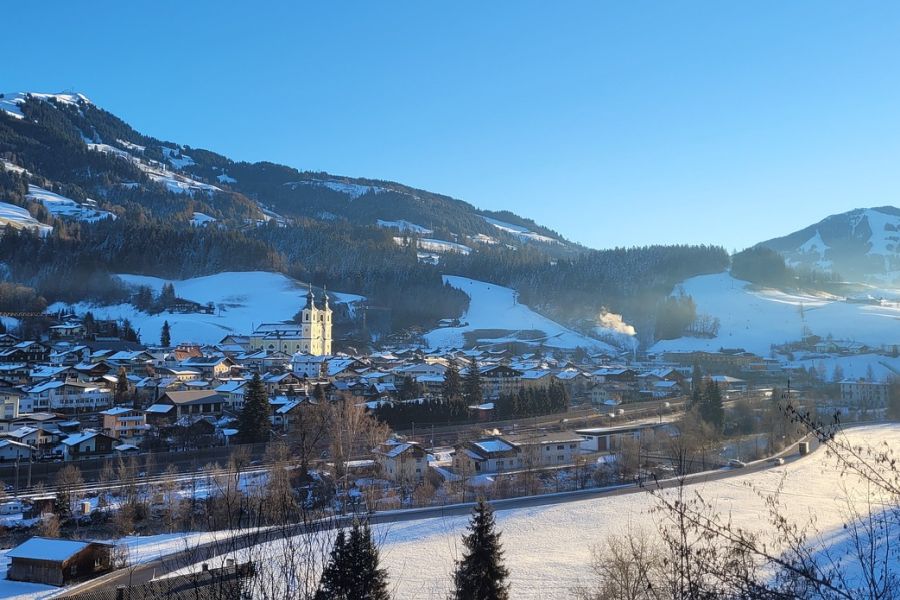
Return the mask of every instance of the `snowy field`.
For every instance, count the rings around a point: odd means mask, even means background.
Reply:
[[[15,229],[29,229],[34,231],[43,237],[49,234],[53,230],[52,226],[41,223],[34,218],[26,209],[9,203],[0,202],[0,227],[4,227],[9,226]]]
[[[79,315],[91,310],[100,319],[130,319],[145,343],[156,344],[164,321],[168,321],[171,327],[173,342],[216,343],[229,334],[249,334],[261,322],[276,322],[290,319],[305,305],[307,288],[302,284],[279,273],[263,272],[223,272],[216,275],[173,281],[177,296],[203,304],[213,302],[216,307],[215,314],[192,313],[188,314],[166,312],[152,315],[139,311],[130,303],[108,306],[93,306],[86,303],[71,305],[54,304],[49,310],[54,311],[64,307],[73,308]],[[137,275],[118,275],[127,284],[132,286],[147,285],[158,295],[164,283],[171,280]],[[328,291],[332,303],[353,303],[363,300],[361,296]]]
[[[691,351],[695,350],[716,351],[722,348],[740,348],[764,356],[770,355],[770,345],[800,340],[804,327],[824,338],[831,334],[835,340],[853,340],[877,348],[883,345],[900,344],[900,304],[881,306],[849,303],[828,295],[790,294],[770,289],[752,290],[747,282],[733,278],[727,273],[693,277],[685,281],[682,287],[696,302],[698,314],[707,314],[720,318],[721,326],[716,338],[684,338],[660,341],[651,348],[655,351]]]
[[[606,537],[641,530],[653,535],[659,515],[653,511],[656,502],[647,492],[521,509],[498,510],[496,514],[514,599],[547,600],[573,597],[572,587],[589,583],[591,548],[602,543]],[[723,516],[731,515],[734,525],[754,532],[767,529],[765,501],[758,496],[781,488],[782,515],[801,526],[815,519],[815,528],[810,537],[818,557],[823,549],[839,549],[847,547],[842,526],[846,519],[848,498],[857,502],[857,508],[866,508],[867,486],[849,476],[840,477],[832,459],[822,449],[804,459],[757,472],[690,486],[690,493],[697,492]],[[462,556],[461,538],[469,521],[467,515],[410,521],[376,526],[374,534],[381,547],[382,565],[387,569],[395,600],[439,600],[447,597],[453,561]],[[848,430],[847,440],[854,444],[877,444],[884,442],[895,448],[900,444],[900,425],[874,425]],[[270,542],[232,556],[241,560],[261,556],[282,557],[285,548],[296,547],[297,541]],[[287,581],[289,568],[278,560],[271,560],[264,576],[280,582]],[[858,571],[851,563],[845,563],[845,575],[854,578]],[[224,555],[210,562],[214,566],[225,559]],[[198,565],[180,571],[197,570]]]
[[[558,240],[533,232],[526,228],[484,216],[481,216],[485,221],[500,230],[513,235],[522,239],[545,243],[560,243]]]
[[[115,215],[107,211],[100,210],[86,206],[74,200],[33,185],[29,184],[27,198],[40,203],[52,214],[56,217],[64,217],[87,222],[94,222],[109,218],[116,219]]]
[[[430,348],[461,348],[464,344],[464,333],[484,329],[507,330],[513,333],[520,331],[539,330],[546,335],[545,346],[560,348],[574,348],[579,346],[604,351],[616,352],[609,345],[566,328],[517,302],[515,291],[505,287],[457,276],[445,276],[444,280],[452,286],[465,292],[470,298],[469,310],[459,319],[465,326],[436,329],[425,335],[426,342]],[[484,342],[515,341],[514,337],[507,337],[500,340],[494,339]]]

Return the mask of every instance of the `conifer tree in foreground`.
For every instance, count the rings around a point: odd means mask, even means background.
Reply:
[[[496,532],[492,508],[484,500],[480,500],[473,510],[467,534],[462,538],[465,549],[462,560],[457,563],[454,575],[454,589],[450,600],[509,600],[509,585],[506,581],[509,573],[507,568],[503,565],[503,555],[500,539],[500,532]]]
[[[474,357],[471,360],[464,382],[464,388],[463,392],[466,402],[470,405],[477,405],[483,403],[483,396],[482,385],[479,367]]]
[[[255,443],[268,441],[271,428],[269,418],[268,398],[263,384],[258,373],[255,373],[246,390],[244,406],[238,417],[238,436],[241,443]]]
[[[387,575],[384,569],[379,568],[379,553],[373,541],[369,524],[362,526],[355,521],[348,537],[342,529],[338,533],[328,563],[323,571],[318,590],[314,600],[388,600]]]

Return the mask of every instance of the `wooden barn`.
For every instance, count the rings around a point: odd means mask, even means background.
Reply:
[[[68,540],[33,537],[6,553],[10,561],[7,573],[7,579],[59,586],[64,586],[70,582],[85,579],[110,570],[112,545],[98,542]]]

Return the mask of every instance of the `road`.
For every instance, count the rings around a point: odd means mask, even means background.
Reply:
[[[226,539],[199,545],[176,553],[113,572],[66,590],[65,596],[106,588],[141,584],[180,569],[258,544],[310,532],[334,529],[350,525],[357,516],[351,514],[303,525],[269,528],[237,534]],[[644,483],[643,487],[637,484],[628,484],[612,487],[577,490],[548,494],[496,500],[490,502],[495,510],[511,510],[647,492],[647,489],[670,489],[682,484],[680,477]],[[466,515],[471,512],[474,502],[441,506],[380,512],[366,515],[371,524],[388,524],[424,519]],[[706,483],[766,470],[773,466],[766,460],[759,460],[740,468],[725,468],[693,474],[684,478],[685,483],[691,485]],[[798,441],[777,455],[789,463],[800,459]],[[813,439],[807,438],[813,452],[818,446]]]

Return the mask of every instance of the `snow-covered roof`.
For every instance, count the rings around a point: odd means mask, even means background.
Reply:
[[[167,413],[175,407],[172,405],[154,404],[145,409],[145,413],[163,414]]]
[[[6,557],[38,560],[55,561],[64,561],[87,547],[92,542],[33,537],[22,544],[7,552]]]

